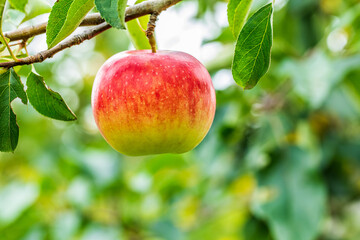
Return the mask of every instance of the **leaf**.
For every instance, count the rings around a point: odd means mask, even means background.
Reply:
[[[19,28],[19,26],[26,15],[26,14],[20,11],[13,9],[6,9],[6,14],[4,14],[3,19],[3,24],[2,24],[6,31],[11,31],[15,30]]]
[[[149,16],[144,16],[127,22],[126,24],[129,36],[130,36],[131,41],[136,49],[151,49],[148,38],[147,39],[146,35],[140,27],[140,24],[143,29],[146,29],[148,21],[149,21]]]
[[[51,7],[48,2],[49,1],[43,0],[32,0],[26,5],[25,10],[26,15],[25,18],[21,21],[24,22],[40,15],[51,12]]]
[[[228,17],[229,27],[235,38],[237,38],[240,32],[240,31],[244,24],[246,20],[250,10],[253,0],[230,0],[228,4],[228,11],[227,9]]]
[[[19,128],[16,122],[16,116],[13,111],[11,107],[11,103],[16,97],[20,98],[23,103],[27,105],[27,96],[22,83],[19,76],[15,72],[12,68],[10,69],[0,75],[0,151],[10,152],[15,150],[18,142],[19,132]]]
[[[146,37],[146,33],[142,32],[147,28],[147,23],[149,22],[150,16],[148,15],[146,16],[140,17],[127,22],[126,21],[127,31],[130,37],[130,39],[132,43],[136,49],[151,49],[151,47],[148,38]],[[138,0],[134,3],[137,4],[146,1],[144,0]]]
[[[58,0],[54,5],[51,11],[46,31],[46,41],[49,49],[53,47],[72,33],[80,24],[83,19],[86,15],[94,6],[94,0]]]
[[[55,92],[47,87],[42,77],[32,72],[28,75],[26,86],[27,84],[27,92],[29,100],[33,107],[40,113],[48,117],[59,120],[68,121],[76,120],[77,119],[75,115],[69,108],[59,93]]]
[[[271,17],[273,9],[271,3],[270,3],[257,11],[247,22],[240,33],[236,45],[232,68],[232,73],[235,81],[245,89],[250,89],[254,87],[260,79],[268,70],[270,63],[270,52],[272,45],[272,30]]]
[[[268,189],[272,194],[262,194],[262,198],[255,198],[253,205],[253,211],[257,217],[264,219],[268,223],[274,238],[278,240],[311,240],[315,239],[321,228],[321,224],[325,214],[326,198],[326,192],[325,185],[318,170],[318,165],[313,163],[319,162],[312,154],[297,147],[289,147],[280,158],[273,162],[271,166],[257,173],[257,180],[259,185],[259,189]],[[266,199],[263,197],[267,195]]]
[[[125,29],[125,12],[127,1],[128,0],[95,0],[95,4],[102,18],[104,18],[106,22],[107,22],[113,27],[120,29]]]
[[[29,0],[9,0],[11,6],[16,9],[22,12],[25,12],[25,6],[27,5],[28,1]]]

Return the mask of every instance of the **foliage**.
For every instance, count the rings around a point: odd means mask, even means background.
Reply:
[[[19,134],[19,130],[18,126],[16,122],[16,116],[13,111],[11,107],[11,102],[16,98],[20,98],[23,104],[27,104],[27,96],[24,90],[23,84],[18,76],[13,69],[11,69],[0,75],[0,110],[1,108],[0,117],[0,128],[1,132],[0,137],[0,148],[4,151],[14,151],[17,145],[18,141]]]
[[[360,5],[356,0],[333,0],[311,1],[298,0],[280,1],[274,5],[273,24],[274,35],[270,69],[256,87],[246,92],[234,83],[231,68],[236,43],[232,31],[219,20],[219,12],[227,8],[227,2],[198,0],[198,11],[189,11],[194,14],[186,28],[201,26],[204,31],[211,30],[203,42],[202,51],[217,47],[217,52],[204,61],[213,78],[217,94],[217,110],[214,123],[208,136],[194,151],[180,155],[165,155],[131,158],[118,154],[107,145],[93,125],[90,103],[91,86],[97,69],[107,58],[120,51],[128,49],[130,40],[124,31],[112,29],[81,45],[65,51],[52,60],[34,65],[37,71],[51,88],[59,92],[79,118],[73,122],[62,122],[46,118],[38,114],[33,107],[22,105],[19,98],[6,103],[6,109],[12,109],[17,115],[21,143],[14,153],[0,153],[0,238],[5,240],[54,239],[109,239],[154,239],[260,240],[356,240],[360,234],[359,208],[360,144],[360,57],[359,53]],[[25,82],[30,71],[25,67],[16,67],[13,83],[20,86],[17,75]],[[195,1],[185,1],[165,14],[188,11],[195,6]],[[266,1],[254,1],[249,13],[250,20],[265,5]],[[166,34],[181,38],[176,31],[170,31]],[[179,26],[177,22],[172,22],[174,29]],[[10,78],[0,78],[5,82]]]
[[[95,0],[95,4],[98,10],[105,20],[112,26],[119,29],[125,29],[125,10],[127,1],[123,0],[111,0],[106,1],[102,0]]]
[[[253,0],[230,0],[228,4],[228,13],[227,11],[228,16],[229,28],[233,34],[235,38],[237,38],[248,16]]]
[[[42,77],[32,72],[27,76],[27,93],[29,100],[32,105],[37,111],[45,116],[55,119],[60,120],[67,121],[76,120],[76,116],[74,114],[65,103],[63,99],[59,93],[53,91],[46,86],[44,81]]]
[[[232,68],[233,76],[236,82],[245,89],[250,89],[254,87],[260,79],[268,70],[270,63],[270,51],[272,44],[272,36],[271,17],[273,9],[272,8],[272,4],[268,4],[262,8],[252,16],[241,31],[236,44]]]
[[[10,3],[12,7],[14,7],[16,9],[21,10],[19,11],[25,12],[25,7],[28,2],[28,0],[9,0]]]
[[[55,3],[50,15],[46,31],[47,43],[49,48],[53,47],[72,33],[80,24],[83,19],[86,15],[94,6],[93,0],[60,0]]]
[[[147,27],[147,23],[149,22],[150,18],[150,16],[144,16],[139,18],[131,20],[126,23],[127,31],[131,40],[132,43],[136,49],[151,49],[151,47],[148,39],[144,31]],[[145,0],[138,0],[134,3],[140,3],[144,1]]]

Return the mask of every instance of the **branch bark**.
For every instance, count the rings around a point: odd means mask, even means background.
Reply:
[[[35,26],[30,26],[18,29],[10,32],[4,33],[4,36],[10,40],[8,41],[26,40],[37,35],[38,35],[42,34],[46,32],[47,22],[45,22]],[[95,14],[90,14],[81,22],[80,26],[91,26],[100,24],[104,22],[104,21],[98,13],[93,13]]]
[[[98,25],[86,30],[83,33],[75,35],[50,49],[42,51],[34,55],[19,59],[19,61],[0,62],[0,67],[8,68],[20,65],[26,65],[43,61],[48,58],[50,58],[57,53],[72,46],[81,44],[83,41],[88,40],[105,31],[106,30],[112,27],[101,18],[100,14],[96,13],[97,14],[91,14],[84,18],[80,26],[87,26]],[[125,14],[125,21],[129,21],[139,17],[157,12],[159,13],[176,4],[182,0],[149,0],[127,8]],[[22,40],[26,40],[32,37],[46,32],[47,22],[41,24],[16,30],[12,32],[5,33],[5,37],[9,38],[11,41]]]

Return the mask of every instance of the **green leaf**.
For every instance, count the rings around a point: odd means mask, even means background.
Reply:
[[[273,236],[276,240],[311,240],[315,239],[321,228],[321,224],[325,214],[326,198],[326,191],[324,183],[318,171],[318,164],[313,164],[319,161],[312,154],[297,147],[290,147],[282,154],[268,167],[257,174],[257,179],[259,187],[264,194],[259,194],[253,203],[253,211],[257,217],[264,219],[268,223]],[[268,193],[266,195],[264,189],[267,189]]]
[[[104,18],[106,22],[107,22],[113,27],[120,29],[125,29],[125,12],[127,1],[128,0],[95,0],[95,4],[102,18]]]
[[[51,11],[46,31],[46,41],[49,49],[53,47],[72,33],[80,24],[83,19],[86,15],[94,6],[94,0],[58,0],[54,5]]]
[[[23,103],[27,105],[27,96],[22,83],[19,76],[15,72],[12,68],[10,69],[0,75],[0,151],[10,152],[15,150],[18,142],[19,132],[19,128],[16,122],[16,116],[13,111],[11,107],[11,103],[16,97],[20,98]]]
[[[24,22],[40,15],[43,14],[51,12],[51,7],[48,2],[47,0],[32,0],[26,5],[25,10],[26,15],[25,18],[21,21]]]
[[[59,93],[55,92],[47,87],[42,77],[32,72],[28,75],[26,86],[27,84],[27,92],[29,100],[33,107],[40,113],[48,117],[59,120],[68,121],[76,120],[77,119],[75,115],[69,108]]]
[[[229,27],[235,38],[237,38],[246,20],[250,10],[253,0],[230,0],[228,4],[228,11],[227,9],[228,17]]]
[[[16,9],[22,12],[25,12],[25,6],[27,5],[28,1],[29,0],[9,0],[11,6]]]
[[[127,22],[126,24],[129,36],[130,36],[131,41],[136,49],[151,49],[151,47],[148,39],[145,34],[141,28],[145,29],[147,28],[147,24],[149,20],[149,16],[144,16]]]
[[[126,22],[127,30],[128,33],[131,41],[135,48],[139,50],[140,49],[151,49],[151,47],[148,38],[146,37],[146,33],[142,32],[147,28],[147,23],[149,22],[150,16],[148,15],[146,16],[140,17],[136,19]],[[134,3],[137,4],[145,1],[143,0],[138,0]]]
[[[254,87],[260,79],[268,70],[270,63],[270,52],[272,45],[272,30],[271,17],[273,9],[272,4],[270,3],[257,11],[248,21],[243,28],[239,35],[236,45],[232,68],[232,73],[235,81],[245,89],[250,89]]]

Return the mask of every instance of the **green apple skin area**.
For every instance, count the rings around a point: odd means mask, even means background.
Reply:
[[[101,133],[108,143],[116,150],[126,155],[135,156],[168,153],[184,153],[194,148],[203,140],[210,128],[213,121],[216,107],[216,101],[215,92],[210,75],[206,69],[197,59],[186,53],[173,51],[160,51],[156,53],[146,50],[135,50],[118,53],[106,61],[99,70],[96,76],[92,92],[92,106],[94,118]]]

